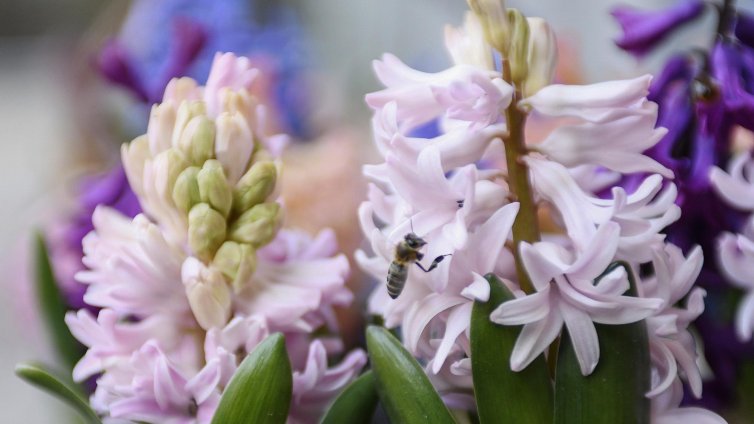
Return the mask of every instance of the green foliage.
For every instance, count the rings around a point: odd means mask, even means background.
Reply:
[[[389,331],[382,327],[371,326],[367,327],[367,344],[380,400],[391,422],[405,424],[426,423],[439,424],[455,422],[439,395],[434,389],[423,369],[413,357]]]
[[[53,273],[45,240],[41,233],[37,233],[35,239],[35,277],[37,301],[44,321],[48,330],[57,353],[70,371],[82,356],[84,352],[83,346],[73,337],[64,320],[67,307]]]
[[[16,365],[15,372],[17,376],[31,384],[57,397],[71,406],[83,417],[86,423],[97,424],[102,423],[96,413],[92,410],[84,396],[80,392],[78,386],[64,378],[56,375],[41,365],[26,363]]]
[[[367,371],[354,381],[347,386],[335,400],[322,420],[321,424],[338,424],[350,422],[359,423],[366,423],[370,422],[376,408],[378,401],[378,397],[374,375],[372,371]]]
[[[556,372],[555,407],[555,424],[595,423],[618,424],[638,424],[649,423],[650,403],[644,394],[650,390],[650,365],[648,336],[644,320],[635,323],[623,325],[595,325],[600,344],[600,360],[593,373],[582,377],[577,359],[569,338],[564,334],[560,347]],[[629,293],[636,296],[636,283],[630,267],[623,262],[616,262],[607,269],[605,275],[620,265],[628,273],[631,286]]]
[[[490,298],[486,303],[476,301],[473,307],[471,322],[471,356],[475,395],[479,417],[482,424],[493,423],[551,423],[553,415],[553,389],[543,354],[525,369],[517,373],[510,369],[509,359],[517,338],[521,330],[521,326],[500,326],[491,322],[489,318],[493,310],[502,303],[515,298],[493,274],[488,274],[486,278],[490,285]]]
[[[286,422],[291,400],[292,384],[291,366],[285,345],[285,340],[282,334],[276,333],[267,338],[248,355],[241,364],[226,388],[212,421],[213,424],[269,423],[273,424]]]

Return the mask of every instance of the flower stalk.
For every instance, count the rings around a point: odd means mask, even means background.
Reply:
[[[530,243],[539,241],[540,237],[536,206],[534,201],[528,173],[528,168],[521,158],[528,152],[525,144],[524,127],[527,114],[517,107],[518,101],[522,99],[521,89],[512,83],[511,68],[508,60],[502,60],[503,79],[512,84],[515,88],[512,102],[505,111],[508,132],[504,139],[504,143],[508,174],[508,180],[511,196],[520,203],[520,210],[516,217],[512,229],[517,276],[523,291],[528,294],[533,293],[534,289],[518,253],[518,244],[523,241]]]

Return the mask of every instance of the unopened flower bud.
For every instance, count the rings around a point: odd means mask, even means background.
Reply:
[[[229,238],[235,241],[251,244],[253,247],[258,248],[270,242],[276,234],[281,221],[281,213],[279,204],[272,202],[256,205],[241,215],[231,226],[229,233]]]
[[[274,191],[277,178],[277,169],[274,163],[266,161],[254,163],[239,181],[234,190],[233,195],[233,205],[234,209],[237,213],[241,213],[260,203],[264,202],[270,194]]]
[[[214,157],[215,123],[205,116],[196,116],[189,124],[192,130],[190,143],[187,154],[192,163],[200,164]]]
[[[155,156],[171,147],[173,132],[175,126],[176,114],[175,108],[172,102],[157,104],[152,107],[149,121],[147,129],[147,136],[149,141],[149,145],[152,156]]]
[[[505,2],[502,0],[468,0],[469,5],[472,10],[477,16],[482,26],[488,43],[497,50],[505,55],[507,54],[510,41],[510,30],[506,13]]]
[[[188,227],[189,237],[189,245],[192,251],[201,259],[207,262],[211,260],[216,251],[225,239],[227,226],[226,221],[222,214],[205,203],[199,203],[192,207],[189,213],[189,223]]]
[[[178,78],[173,78],[167,85],[164,92],[163,101],[166,102],[170,101],[179,104],[183,101],[188,100],[198,100],[200,97],[200,91],[196,81],[194,79],[187,77],[182,77]]]
[[[511,78],[514,83],[521,83],[526,79],[528,72],[528,68],[529,28],[526,18],[517,9],[509,9],[507,12],[511,30],[511,35],[510,48],[508,56],[511,72]]]
[[[144,169],[146,161],[150,158],[151,154],[147,135],[143,135],[136,138],[129,143],[124,143],[121,148],[121,158],[125,172],[128,178],[129,184],[134,192],[141,197],[144,197]]]
[[[201,200],[197,178],[199,171],[198,167],[193,166],[187,168],[179,174],[173,189],[172,197],[175,204],[180,211],[187,214],[191,210],[194,205],[201,202]]]
[[[239,112],[234,113],[223,113],[216,119],[215,157],[222,163],[228,179],[231,183],[235,184],[245,172],[254,148],[254,138],[248,125],[245,119]]]
[[[181,275],[190,307],[199,325],[206,330],[223,327],[229,319],[231,311],[231,292],[221,273],[217,270],[207,267],[194,257],[189,257],[184,261],[181,271]]]
[[[194,117],[207,115],[206,114],[204,103],[200,101],[183,101],[178,108],[177,113],[176,111],[175,125],[172,136],[172,146],[177,147],[182,147],[180,144],[189,123]]]
[[[256,253],[254,248],[248,244],[229,241],[225,241],[216,253],[212,263],[212,267],[223,273],[231,282],[237,294],[250,279],[256,268]]]
[[[202,168],[197,175],[198,184],[201,201],[208,204],[227,218],[231,208],[233,200],[233,196],[231,188],[225,176],[222,166],[218,160],[209,160],[204,163]]]
[[[524,83],[524,96],[528,97],[533,95],[542,88],[550,84],[554,77],[558,51],[557,46],[557,41],[554,32],[547,22],[541,18],[527,18],[530,29],[529,52],[528,60],[529,66],[529,71],[526,79]]]
[[[154,177],[154,185],[157,193],[166,203],[170,204],[172,200],[173,190],[178,177],[184,169],[186,169],[189,165],[184,156],[177,148],[170,148],[154,157],[153,163]]]

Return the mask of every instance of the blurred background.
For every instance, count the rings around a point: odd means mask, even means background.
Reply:
[[[0,191],[3,197],[0,212],[0,251],[3,295],[0,301],[0,422],[46,423],[60,422],[65,409],[52,398],[21,382],[13,374],[14,363],[28,359],[51,360],[43,329],[35,320],[26,266],[31,230],[50,222],[72,206],[72,195],[81,174],[102,170],[118,162],[118,146],[139,134],[146,122],[146,106],[134,101],[134,93],[110,83],[96,71],[97,56],[109,38],[120,35],[123,44],[149,45],[171,29],[156,24],[162,5],[186,2],[147,0],[152,4],[137,18],[126,19],[132,2],[91,0],[3,0],[0,4]],[[325,165],[337,151],[344,163],[333,164],[322,180],[352,179],[350,201],[342,202],[326,189],[313,202],[340,208],[338,212],[324,210],[325,217],[311,221],[308,211],[290,218],[312,228],[324,222],[338,227],[343,249],[352,249],[359,244],[355,209],[363,194],[357,173],[362,162],[369,160],[369,113],[362,100],[364,94],[379,87],[371,69],[371,61],[390,51],[412,66],[430,71],[440,69],[449,63],[443,48],[443,27],[447,24],[459,25],[467,8],[464,0],[385,0],[249,1],[250,15],[259,28],[294,27],[292,37],[272,50],[285,71],[289,65],[302,73],[277,102],[284,109],[298,105],[301,89],[306,91],[305,125],[299,125],[301,116],[291,118],[293,123],[281,119],[280,128],[293,132],[302,140],[322,140],[322,150],[305,141],[301,149]],[[633,76],[646,71],[656,71],[665,54],[657,54],[640,63],[613,45],[619,29],[608,11],[618,3],[611,0],[509,0],[508,6],[520,8],[526,15],[546,17],[555,28],[561,41],[560,78],[569,82],[588,82]],[[672,49],[675,42],[708,44],[713,23],[711,18],[686,30],[664,49]],[[655,9],[673,2],[666,0],[633,0],[627,3]],[[293,186],[306,184],[307,172],[292,173]],[[290,160],[307,170],[307,160],[295,152]],[[137,111],[129,119],[117,114],[124,109]],[[222,28],[224,15],[216,15],[216,28]],[[264,44],[265,31],[257,40],[248,42]]]

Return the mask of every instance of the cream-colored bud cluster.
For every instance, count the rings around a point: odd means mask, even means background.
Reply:
[[[504,0],[467,0],[483,30],[487,43],[500,53],[507,61],[510,68],[510,81],[522,89],[524,96],[531,95],[552,81],[557,57],[557,44],[553,32],[548,24],[542,18],[527,18],[519,11],[515,9],[506,9]]]
[[[279,204],[268,199],[275,189],[278,169],[264,150],[257,146],[246,166],[241,170],[242,176],[233,184],[228,177],[229,172],[214,155],[215,123],[200,115],[193,118],[201,120],[188,144],[175,149],[177,158],[182,155],[183,159],[175,162],[187,164],[177,176],[172,191],[172,199],[178,209],[188,217],[188,245],[195,256],[220,271],[237,291],[250,278],[256,268],[256,250],[270,242],[278,231],[281,219],[281,212]]]
[[[223,94],[222,108],[213,120],[209,115],[204,101],[189,98],[183,99],[177,107],[175,101],[167,101],[153,108],[148,134],[138,138],[124,148],[124,161],[138,193],[146,204],[144,209],[164,225],[180,228],[191,255],[197,258],[207,266],[218,270],[237,292],[249,280],[256,267],[256,250],[270,242],[276,235],[281,223],[280,205],[271,198],[276,186],[278,167],[253,131],[256,119],[253,98],[245,91],[234,92],[227,90]],[[179,89],[194,82],[190,80],[174,80],[173,87]]]

